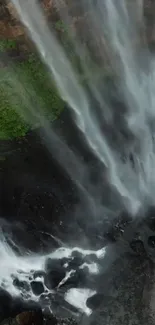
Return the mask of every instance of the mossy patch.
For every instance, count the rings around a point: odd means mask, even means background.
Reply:
[[[40,60],[35,54],[30,54],[27,59],[21,62],[11,63],[9,61],[8,65],[0,69],[0,139],[6,139],[24,136],[29,129],[34,128],[40,124],[42,119],[41,117],[45,117],[51,121],[57,118],[63,109],[64,107],[64,103],[60,97],[54,84],[49,77],[48,73]]]
[[[0,40],[0,52],[4,52],[8,50],[15,49],[17,45],[16,40],[11,39],[13,40],[1,39]]]

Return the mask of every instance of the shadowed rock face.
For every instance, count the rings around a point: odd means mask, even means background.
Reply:
[[[100,280],[100,291],[98,297],[97,295],[89,299],[89,305],[94,306],[94,310],[88,321],[84,316],[82,323],[83,325],[87,322],[92,325],[103,324],[107,325],[110,324],[115,325],[119,324],[127,325],[129,324],[134,325],[147,324],[151,325],[154,324],[154,308],[153,301],[154,297],[153,292],[154,290],[152,285],[154,281],[154,266],[148,259],[136,258],[130,255],[126,254],[120,258],[119,257],[110,269],[104,275]]]
[[[0,3],[0,38],[3,39],[10,39],[15,38],[17,39],[25,34],[25,30],[24,29],[19,21],[18,16],[14,7],[10,1],[1,0]]]
[[[85,35],[87,23],[88,13],[83,11],[80,1],[62,0],[38,0],[38,2],[41,6],[49,22],[55,22],[61,20],[59,13],[60,9],[63,11],[67,4],[69,12],[72,18],[72,22],[76,27],[80,37],[82,37],[84,42],[88,35]],[[10,0],[0,0],[0,38],[12,39],[19,39],[23,38],[27,42],[27,46],[30,47],[30,42],[27,37],[25,29],[19,20],[17,12]],[[155,26],[154,22],[155,14],[155,8],[154,1],[150,0],[145,0],[144,3],[144,11],[143,9],[145,20],[144,19],[145,25],[146,36],[149,44],[152,49],[155,41]],[[90,47],[91,45],[91,39],[90,41]],[[106,50],[105,55],[106,57]]]

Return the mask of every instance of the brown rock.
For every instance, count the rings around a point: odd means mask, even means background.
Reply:
[[[27,312],[22,312],[22,313],[16,316],[16,318],[17,324],[22,325],[42,325],[43,323],[43,317],[41,317],[40,313],[33,311],[27,311],[29,312],[25,311]]]

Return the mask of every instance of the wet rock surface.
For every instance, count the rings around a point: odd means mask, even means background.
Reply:
[[[86,196],[80,196],[76,185],[56,160],[57,152],[53,151],[52,156],[47,149],[55,147],[55,139],[50,138],[51,143],[46,147],[46,141],[42,130],[38,130],[38,134],[34,132],[30,133],[27,137],[18,141],[4,142],[1,148],[3,154],[8,153],[5,158],[5,162],[1,164],[1,172],[0,193],[2,198],[0,207],[1,215],[7,222],[0,221],[6,232],[12,232],[14,237],[19,245],[27,248],[31,250],[40,251],[49,246],[55,248],[60,247],[65,242],[67,237],[67,243],[72,242],[72,245],[77,245],[79,240],[89,247],[93,246],[96,247],[101,247],[103,240],[103,232],[102,225],[103,221],[100,214],[97,219],[94,219],[93,211],[86,208]],[[73,118],[66,108],[59,121],[58,120],[51,126],[64,140],[67,143],[74,154],[79,156],[82,163],[83,172],[87,170],[88,178],[81,180],[86,188],[89,186],[89,177],[94,177],[95,181],[92,187],[92,195],[96,190],[101,167],[96,158],[90,151],[84,140],[82,135],[73,122]],[[90,223],[86,225],[86,218],[89,214]],[[105,197],[104,200],[110,204],[110,200]],[[88,234],[92,233],[90,242]],[[11,224],[10,229],[8,223]],[[27,233],[29,237],[27,241]],[[101,192],[99,187],[98,191]],[[65,150],[64,155],[66,156]]]

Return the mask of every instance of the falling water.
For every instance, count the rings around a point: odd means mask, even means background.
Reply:
[[[98,2],[82,3],[85,10],[90,11],[90,21],[92,25],[90,31],[92,39],[96,38],[100,39],[100,48],[95,50],[101,52],[105,49],[103,43],[107,42],[105,48],[108,47],[109,61],[119,78],[117,86],[120,95],[126,107],[126,112],[124,118],[124,122],[128,133],[133,135],[133,140],[125,152],[125,163],[122,159],[119,148],[114,149],[109,143],[107,137],[101,129],[99,121],[94,113],[95,109],[91,103],[88,94],[81,85],[67,54],[56,38],[54,34],[49,27],[37,1],[26,1],[12,0],[19,14],[22,21],[25,25],[41,56],[51,73],[51,77],[54,78],[61,96],[69,105],[70,109],[74,111],[75,115],[76,123],[83,133],[91,149],[107,169],[109,184],[113,187],[123,203],[129,211],[134,215],[138,213],[140,209],[154,203],[154,136],[150,124],[154,117],[154,94],[153,90],[154,70],[154,61],[147,50],[139,44],[140,35],[139,31],[142,24],[142,14],[141,3],[137,1],[134,6],[134,16],[131,8],[128,8],[125,1],[121,1],[119,4],[111,0],[104,1],[104,3]],[[89,71],[89,67],[86,59],[90,53],[79,41],[77,37],[75,28],[71,28],[70,34],[78,56],[79,56],[83,68],[88,74],[88,83],[94,97],[100,104],[98,110],[101,110],[101,117],[109,125],[112,130],[116,127],[114,117],[115,112],[107,102],[104,97],[104,89],[93,83],[93,76]],[[70,20],[69,15],[66,8],[66,11],[62,17],[67,25]],[[130,158],[132,154],[134,162],[134,169]],[[121,120],[121,112],[117,111],[117,113]],[[120,130],[114,132],[120,136]],[[150,60],[148,65],[148,55]],[[145,66],[142,61],[146,62]]]
[[[142,1],[135,1],[134,6],[123,0],[119,1],[114,0],[98,1],[81,1],[82,10],[89,13],[87,36],[92,39],[100,59],[98,76],[97,80],[91,68],[94,64],[90,50],[81,42],[75,26],[71,25],[71,19],[67,5],[62,12],[57,0],[57,4],[62,19],[69,29],[70,37],[75,52],[79,59],[81,68],[87,77],[87,90],[80,81],[79,76],[70,59],[69,53],[62,46],[49,26],[37,0],[12,0],[22,21],[49,71],[52,79],[54,79],[61,96],[75,116],[75,123],[81,131],[90,149],[104,168],[109,185],[114,191],[120,203],[121,208],[123,207],[134,217],[146,210],[148,206],[154,204],[155,180],[155,173],[154,122],[155,112],[154,108],[155,98],[153,86],[155,81],[155,63],[147,47],[143,34],[143,8]],[[63,155],[63,167],[77,185],[80,191],[88,197],[88,202],[96,203],[88,186],[85,188],[87,170],[81,161],[64,142],[53,133],[45,117],[41,117],[44,121],[44,129],[47,140],[48,149],[54,153],[60,164]],[[18,259],[21,261],[21,269],[26,270],[25,278],[30,272],[31,257],[21,259],[14,254],[9,247],[3,244],[2,251],[8,258],[4,258],[5,270],[7,267],[6,288],[12,288],[9,278],[18,271]],[[124,111],[112,105],[107,97],[103,76],[105,67],[105,56],[107,60],[107,64],[115,76],[117,93],[124,106]],[[38,257],[33,257],[34,269],[44,269],[45,256],[39,256],[39,265],[37,265]],[[114,136],[113,142],[109,141],[108,135],[102,126],[102,122]],[[51,138],[55,140],[55,146],[51,148],[50,143]],[[15,73],[14,77],[19,86],[22,87]],[[127,137],[122,133],[122,123],[125,130]],[[29,109],[36,110],[28,101]],[[71,301],[70,293],[68,293],[66,300]],[[56,258],[60,258],[58,250]],[[101,174],[101,183],[103,179]]]

